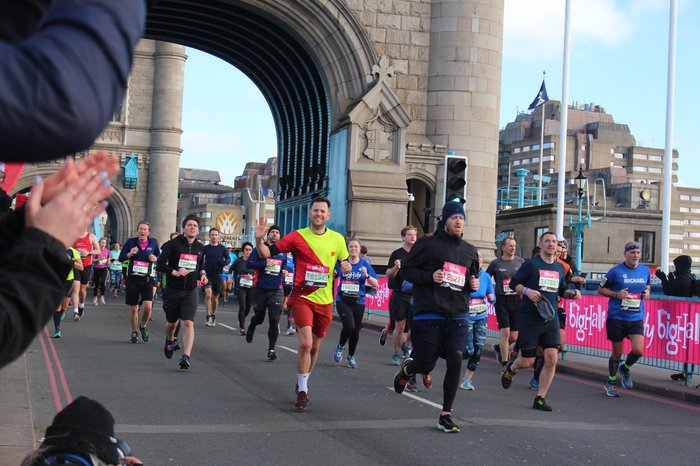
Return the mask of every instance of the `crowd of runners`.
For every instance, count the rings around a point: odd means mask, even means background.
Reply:
[[[173,233],[162,246],[150,234],[150,223],[139,222],[136,236],[107,248],[107,242],[86,231],[66,253],[75,265],[67,278],[65,298],[54,315],[55,338],[61,338],[61,323],[72,304],[74,321],[83,318],[90,283],[93,290],[93,306],[104,304],[105,293],[117,297],[123,288],[130,315],[131,343],[148,342],[153,300],[161,295],[166,318],[164,356],[170,360],[180,349],[179,368],[189,369],[194,345],[194,321],[203,287],[207,327],[215,326],[219,302],[227,303],[234,292],[238,300],[238,331],[250,344],[267,317],[267,360],[277,360],[276,345],[280,330],[280,320],[286,315],[286,335],[298,335],[294,409],[305,412],[309,404],[309,382],[335,309],[343,328],[331,357],[353,369],[359,368],[357,352],[365,309],[365,298],[378,287],[378,278],[360,238],[347,239],[326,226],[331,214],[329,200],[321,197],[311,201],[310,226],[284,235],[278,226],[256,225],[255,244],[244,242],[239,256],[229,244],[222,244],[219,230],[211,228],[207,246],[197,239],[200,220],[193,214],[182,220],[182,233]],[[393,380],[396,393],[416,391],[418,373],[425,388],[433,388],[431,373],[439,359],[446,360],[442,409],[437,426],[443,432],[460,432],[450,413],[458,389],[473,391],[478,386],[474,378],[484,349],[489,305],[494,305],[500,336],[493,348],[501,367],[501,387],[508,389],[521,369],[534,367],[529,387],[537,392],[532,407],[543,412],[553,410],[545,399],[553,381],[559,354],[563,351],[566,319],[562,298],[578,300],[585,279],[574,266],[565,240],[550,232],[543,233],[530,259],[518,258],[516,238],[504,238],[496,258],[484,269],[481,251],[462,239],[466,214],[461,204],[452,201],[444,205],[436,231],[419,238],[417,229],[410,224],[401,230],[401,246],[391,253],[386,269],[390,291],[389,322],[378,340],[383,347],[391,337],[391,364],[399,368]],[[624,248],[624,261],[608,271],[597,292],[608,298],[607,335],[611,345],[609,377],[603,385],[605,396],[619,397],[617,372],[625,389],[633,388],[631,366],[642,356],[644,303],[649,295],[649,268],[640,263],[640,244],[630,241]],[[623,343],[627,337],[633,350],[623,359]]]

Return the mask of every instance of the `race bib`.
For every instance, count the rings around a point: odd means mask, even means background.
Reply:
[[[341,293],[346,296],[355,297],[359,296],[359,291],[360,287],[359,282],[353,281],[343,281],[341,284]]]
[[[481,316],[486,314],[487,310],[487,304],[483,298],[474,298],[470,299],[469,306],[469,317],[476,317]]]
[[[511,289],[509,285],[511,280],[512,279],[506,279],[502,281],[503,285],[503,289],[504,295],[515,295],[516,293],[515,291]]]
[[[189,254],[180,254],[180,258],[178,264],[178,268],[183,268],[189,271],[193,271],[196,270],[197,264],[197,255]]]
[[[277,276],[280,274],[282,261],[278,259],[271,258],[267,258],[266,261],[265,273],[269,275]]]
[[[148,275],[149,267],[149,263],[147,262],[139,261],[135,261],[133,262],[132,271],[132,275],[143,276],[144,276]]]
[[[287,274],[284,278],[284,284],[288,286],[293,286],[294,278],[293,274]]]
[[[323,288],[327,286],[329,278],[329,267],[321,265],[311,265],[307,267],[305,275],[305,285],[314,287]]]
[[[251,278],[245,277],[241,277],[239,284],[240,287],[243,288],[252,288],[253,284],[253,279]]]
[[[103,258],[102,258],[98,260],[98,264],[103,265],[107,264],[107,259]]]
[[[641,305],[641,294],[628,293],[627,298],[622,299],[621,309],[627,311],[636,312],[640,309]]]
[[[223,267],[222,271],[224,274],[228,274],[230,270],[230,265],[226,265],[224,266]]]
[[[443,266],[443,270],[445,274],[442,285],[457,291],[462,291],[466,281],[466,267],[448,262],[444,262]]]
[[[551,270],[539,270],[539,291],[544,292],[558,292],[559,284],[559,272]]]

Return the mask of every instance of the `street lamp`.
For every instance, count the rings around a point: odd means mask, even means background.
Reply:
[[[585,221],[583,218],[583,200],[587,183],[587,179],[583,174],[583,165],[580,165],[578,174],[574,180],[577,187],[578,207],[578,221],[574,222],[573,217],[570,217],[569,227],[571,231],[576,231],[576,242],[577,246],[576,251],[576,266],[577,270],[581,271],[583,234],[585,229],[590,228],[591,224],[590,214],[587,213]]]

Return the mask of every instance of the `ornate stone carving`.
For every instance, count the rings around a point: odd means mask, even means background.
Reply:
[[[363,156],[376,162],[393,158],[393,150],[395,138],[395,133],[398,128],[388,119],[382,114],[381,109],[377,109],[375,116],[365,124],[361,126],[364,132],[364,136],[362,140],[364,147],[362,151]]]

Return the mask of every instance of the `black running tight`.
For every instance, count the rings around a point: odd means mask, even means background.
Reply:
[[[446,354],[446,372],[443,383],[443,412],[450,412],[456,395],[462,371],[463,352],[459,351],[451,351]],[[415,359],[406,368],[407,374],[414,374],[418,373],[425,374],[432,372],[437,361],[430,361]]]
[[[348,355],[354,356],[359,339],[360,331],[362,327],[362,321],[365,310],[365,305],[356,303],[352,304],[341,301],[336,302],[336,309],[343,326],[340,336],[339,344],[342,348],[349,341]]]

